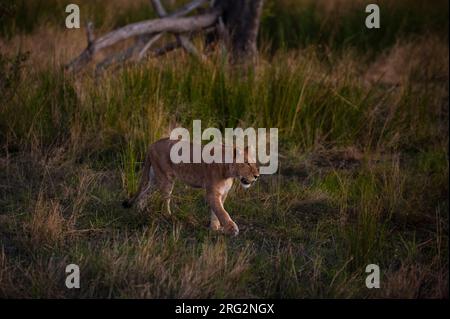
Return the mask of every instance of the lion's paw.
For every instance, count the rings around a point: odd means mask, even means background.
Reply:
[[[223,231],[223,227],[220,224],[220,222],[211,222],[210,225],[210,230],[216,232],[221,232]]]
[[[223,229],[223,231],[224,233],[233,237],[237,236],[239,233],[239,229],[235,222],[234,223],[231,219],[225,226]]]

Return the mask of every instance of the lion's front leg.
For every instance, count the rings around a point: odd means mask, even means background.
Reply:
[[[213,210],[211,210],[210,225],[210,229],[213,231],[223,231],[223,228],[219,220]],[[228,194],[228,189],[227,192],[226,190],[222,196],[221,194],[221,201],[223,207]]]
[[[207,195],[207,200],[212,210],[211,221],[211,228],[216,227],[219,229],[222,224],[224,233],[233,236],[237,236],[239,232],[238,226],[236,224],[231,218],[223,206],[222,198],[222,194],[215,192],[210,191]]]
[[[210,225],[210,229],[213,231],[222,231],[223,229],[221,225],[219,220],[215,214],[213,210],[211,210]]]

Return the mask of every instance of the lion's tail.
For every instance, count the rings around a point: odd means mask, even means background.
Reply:
[[[122,206],[125,208],[131,208],[139,198],[145,194],[149,187],[150,182],[150,178],[151,162],[149,154],[147,154],[144,161],[142,174],[137,192],[136,193],[136,194],[129,199],[122,202]]]

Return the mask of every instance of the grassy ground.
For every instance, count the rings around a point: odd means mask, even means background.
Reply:
[[[6,1],[2,8],[0,48],[0,297],[191,297],[371,298],[376,297],[431,298],[448,297],[448,84],[448,1],[437,1],[432,5],[419,1],[381,1],[381,30],[364,29],[364,1],[266,1],[260,37],[261,58],[254,72],[244,76],[229,68],[219,55],[214,54],[203,64],[179,51],[164,58],[109,71],[100,78],[94,78],[90,71],[76,77],[64,73],[60,67],[85,46],[84,31],[63,29],[65,1]],[[207,229],[209,213],[201,192],[176,185],[170,221],[151,203],[152,213],[124,210],[119,202],[136,189],[146,145],[166,135],[174,125],[192,126],[192,119],[201,119],[203,126],[279,127],[280,168],[277,174],[265,177],[248,191],[235,187],[225,205],[241,229],[240,235],[233,239],[210,233]],[[99,1],[80,1],[82,11],[95,20],[98,34],[122,24],[154,16],[146,1],[115,1],[105,4]],[[81,270],[81,288],[73,291],[64,287],[66,264],[77,263]],[[381,267],[381,288],[369,290],[365,285],[365,265],[373,263]]]

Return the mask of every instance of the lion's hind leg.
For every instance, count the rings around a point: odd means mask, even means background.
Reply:
[[[127,200],[123,201],[122,205],[124,208],[128,208],[132,207],[136,202],[138,207],[141,210],[145,208],[145,203],[144,198],[151,192],[154,187],[154,181],[155,177],[154,171],[151,165],[149,157],[147,156],[145,161],[143,170],[140,182],[137,191],[134,196]]]
[[[171,179],[164,178],[162,182],[158,185],[158,188],[161,194],[163,202],[163,206],[162,209],[163,214],[167,214],[168,216],[172,215],[170,204],[171,202],[171,196],[174,185],[174,181]]]

